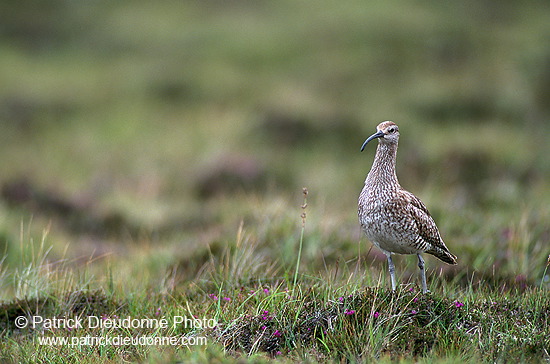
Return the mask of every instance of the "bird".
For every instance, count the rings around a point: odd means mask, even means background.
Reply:
[[[370,141],[375,139],[379,141],[372,166],[367,176],[358,200],[358,216],[361,227],[367,238],[386,255],[391,282],[392,290],[396,290],[395,268],[392,259],[392,254],[416,254],[420,271],[423,293],[428,293],[425,270],[425,263],[421,253],[430,254],[451,265],[457,264],[457,257],[451,253],[445,244],[433,219],[424,203],[412,193],[402,188],[398,180],[396,172],[396,160],[399,137],[399,129],[397,124],[392,121],[383,121],[377,127],[377,132],[368,137],[361,146],[361,153]]]

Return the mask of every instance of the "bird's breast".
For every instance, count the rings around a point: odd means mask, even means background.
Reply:
[[[368,239],[384,250],[402,254],[411,254],[417,251],[417,244],[414,244],[416,237],[414,233],[415,228],[412,221],[408,221],[402,211],[404,202],[397,198],[390,191],[382,195],[374,193],[370,190],[361,195],[359,202],[358,214],[360,223],[363,231]]]

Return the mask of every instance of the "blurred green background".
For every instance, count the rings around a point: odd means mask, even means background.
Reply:
[[[75,1],[3,1],[0,5],[0,230],[7,264],[15,264],[17,253],[29,241],[19,236],[48,230],[52,256],[79,260],[128,253],[128,246],[148,247],[158,254],[165,247],[168,263],[193,249],[233,239],[240,220],[275,252],[274,260],[285,261],[284,241],[294,237],[301,220],[302,187],[309,187],[305,258],[330,261],[329,256],[354,258],[361,235],[356,218],[356,201],[374,155],[374,145],[361,154],[358,148],[382,120],[395,120],[402,131],[397,171],[402,185],[422,198],[436,219],[445,241],[466,268],[494,270],[501,260],[511,274],[540,279],[549,252],[550,226],[550,3],[546,1],[336,1]]]

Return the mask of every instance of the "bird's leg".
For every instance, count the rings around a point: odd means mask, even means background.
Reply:
[[[391,253],[388,252],[387,255],[388,266],[391,280],[392,291],[395,291],[396,289],[395,269],[391,256]]]
[[[425,264],[423,259],[420,253],[417,254],[418,260],[418,266],[420,269],[422,285],[422,291],[424,294],[428,292],[426,280],[425,268]]]

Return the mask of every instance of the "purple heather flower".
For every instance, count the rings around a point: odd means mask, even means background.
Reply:
[[[413,309],[412,311],[411,309],[411,314],[415,315],[415,314],[419,313],[417,311]]]
[[[231,301],[231,298],[229,297],[223,297],[223,300],[227,301]]]
[[[279,337],[283,334],[278,330],[275,330],[273,334],[273,336]]]
[[[415,301],[415,304],[418,300],[418,299],[416,296],[413,300],[414,303]]]
[[[379,317],[380,315],[380,313],[376,311],[376,313],[375,311],[372,315],[375,319]]]
[[[270,292],[268,288],[264,288],[263,291],[265,294],[269,294],[269,292]]]
[[[463,307],[464,305],[465,304],[461,302],[457,300],[457,301],[454,302],[454,306],[457,308]]]
[[[344,297],[339,297],[339,299],[337,299],[341,302],[343,302],[344,301]]]
[[[155,316],[159,316],[161,312],[161,308],[160,307],[156,310],[155,315]]]
[[[351,315],[355,313],[355,310],[351,310],[347,309],[344,311],[344,314],[349,315]]]

